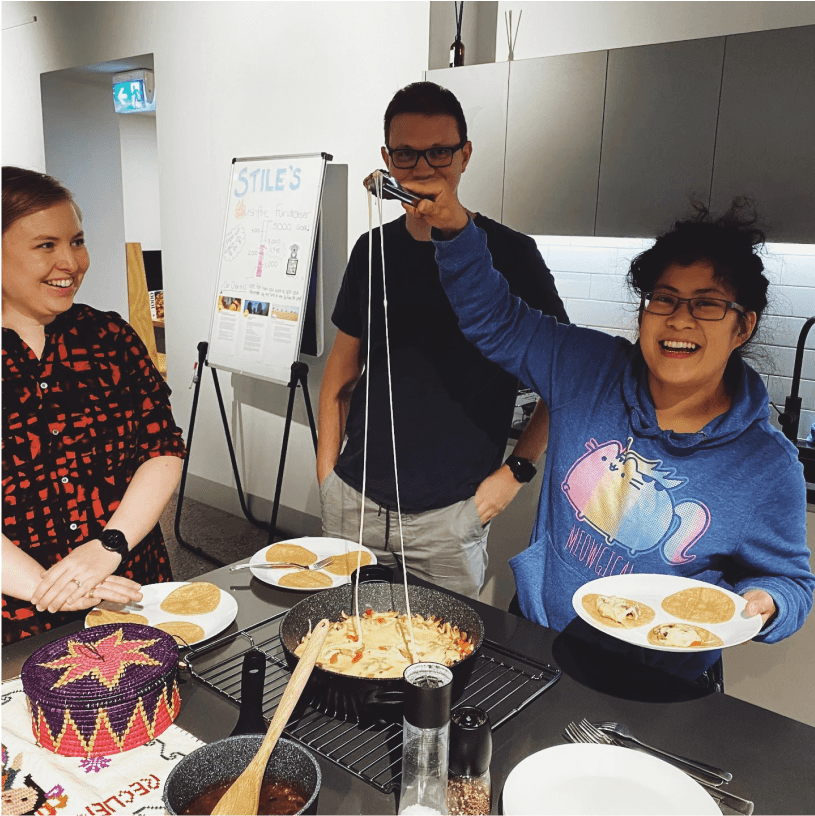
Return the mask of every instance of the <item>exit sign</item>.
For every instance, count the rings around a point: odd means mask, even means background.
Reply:
[[[114,76],[113,89],[114,108],[117,113],[141,113],[155,110],[155,97],[152,79],[152,73],[143,69]]]

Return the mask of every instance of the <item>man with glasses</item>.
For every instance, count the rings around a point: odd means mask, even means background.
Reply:
[[[409,214],[383,226],[388,311],[386,332],[379,229],[374,232],[369,370],[363,373],[369,340],[368,235],[362,235],[352,252],[332,319],[339,330],[324,372],[320,396],[318,469],[325,535],[358,541],[363,489],[365,494],[364,544],[375,551],[379,562],[393,567],[400,564],[402,535],[408,571],[435,584],[476,598],[483,585],[487,563],[486,545],[489,523],[535,474],[534,464],[546,449],[549,415],[540,404],[505,464],[506,445],[519,381],[485,359],[463,336],[440,282],[428,225]],[[391,175],[403,186],[441,179],[456,188],[473,152],[460,103],[451,92],[429,82],[412,84],[396,93],[385,114],[385,143],[381,155]],[[553,280],[533,240],[480,214],[472,215],[485,234],[496,267],[505,276],[512,291],[538,310],[569,322]],[[391,390],[396,451],[396,472],[391,434]],[[366,446],[366,393],[370,406]]]

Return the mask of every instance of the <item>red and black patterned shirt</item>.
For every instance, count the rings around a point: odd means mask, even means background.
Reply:
[[[2,472],[4,535],[47,569],[81,544],[98,537],[120,502],[137,468],[150,458],[169,455],[183,457],[185,450],[180,429],[175,425],[169,402],[169,390],[133,329],[116,312],[105,313],[77,303],[45,327],[46,343],[40,360],[12,329],[3,329],[2,368],[3,405]],[[2,638],[4,645],[58,626],[78,617],[78,613],[39,613],[31,603],[2,595]],[[169,559],[158,524],[124,560],[117,573],[143,584],[172,580]]]

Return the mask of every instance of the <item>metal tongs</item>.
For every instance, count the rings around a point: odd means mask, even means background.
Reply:
[[[415,194],[403,188],[399,182],[391,176],[388,171],[379,169],[374,171],[363,181],[365,186],[373,195],[378,195],[378,190],[377,179],[382,178],[381,189],[381,197],[384,199],[392,199],[401,201],[415,207],[418,204],[422,197]]]

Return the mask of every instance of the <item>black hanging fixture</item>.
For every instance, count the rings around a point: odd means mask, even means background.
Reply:
[[[461,33],[463,12],[464,0],[460,2],[454,2],[454,9],[456,25],[456,32],[455,39],[450,48],[450,56],[449,67],[460,67],[464,65],[465,47],[461,39]]]

